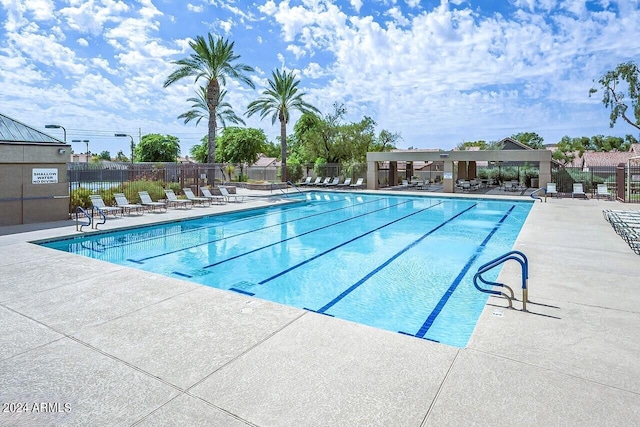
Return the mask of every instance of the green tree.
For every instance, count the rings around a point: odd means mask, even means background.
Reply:
[[[206,100],[206,88],[201,86],[197,91],[197,96],[186,100],[193,103],[190,110],[178,116],[178,119],[184,119],[184,123],[186,124],[193,120],[196,120],[196,127],[202,119],[209,117],[209,111]],[[243,119],[236,115],[231,105],[223,99],[226,97],[227,91],[224,89],[219,92],[219,98],[217,102],[216,117],[216,125],[225,128],[227,122],[235,124],[245,124]]]
[[[122,150],[119,150],[115,158],[115,161],[122,162],[129,162],[130,159],[124,154]]]
[[[256,162],[258,158],[258,154],[262,151],[267,142],[267,138],[263,130],[254,128],[227,127],[222,133],[219,139],[225,161],[238,164],[240,167],[240,173],[243,174],[243,164],[252,164]]]
[[[610,109],[610,127],[614,127],[617,120],[621,118],[630,125],[639,130],[640,130],[640,70],[637,64],[630,62],[619,64],[615,69],[607,72],[598,81],[599,86],[600,85],[604,92],[602,101],[606,108]],[[595,94],[599,90],[594,87],[589,91],[589,96]],[[629,106],[631,106],[633,117],[630,117]],[[626,99],[628,94],[628,106]]]
[[[207,39],[201,36],[196,37],[195,41],[188,43],[194,52],[188,57],[172,63],[180,67],[168,76],[164,84],[164,88],[186,77],[195,77],[195,82],[202,78],[206,83],[206,104],[208,108],[208,161],[212,161],[216,158],[215,153],[217,108],[220,97],[221,84],[225,85],[228,78],[237,79],[252,88],[256,87],[245,73],[253,72],[253,68],[247,65],[235,63],[241,57],[234,53],[234,43],[222,38],[215,39],[210,32]],[[211,170],[208,181],[213,182],[214,176]]]
[[[521,132],[510,136],[514,139],[525,145],[529,146],[533,149],[544,149],[544,139],[535,132]]]
[[[375,139],[371,145],[368,149],[368,151],[377,152],[381,152],[390,151],[396,149],[396,144],[403,139],[400,134],[383,129]]]
[[[479,147],[480,150],[485,150],[489,149],[489,145],[486,141],[482,140],[477,140],[479,141],[466,141],[457,145],[456,148],[459,150],[463,151],[467,150],[471,147]]]
[[[270,157],[279,158],[281,154],[281,146],[279,143],[275,142],[267,142],[264,146],[262,151],[265,156]]]
[[[106,160],[110,161],[111,160],[111,156],[109,152],[109,151],[104,150],[106,151],[102,151],[98,156],[97,155],[98,159]]]
[[[197,162],[202,163],[206,163],[208,156],[208,136],[206,135],[202,138],[200,143],[195,145],[190,148],[190,154]],[[217,151],[215,155],[218,155]],[[217,158],[215,161],[217,162]]]
[[[309,104],[303,100],[304,92],[299,92],[298,86],[300,82],[291,70],[290,72],[276,70],[272,72],[272,78],[268,80],[269,87],[262,92],[263,96],[252,102],[248,105],[247,114],[249,116],[259,112],[261,120],[267,116],[271,115],[273,125],[276,120],[280,120],[281,158],[282,170],[281,177],[283,182],[287,182],[287,153],[286,130],[290,117],[291,110],[297,110],[303,113],[319,112],[316,107]]]
[[[179,138],[171,135],[149,134],[143,136],[140,143],[135,148],[134,153],[136,162],[175,162],[180,152]]]

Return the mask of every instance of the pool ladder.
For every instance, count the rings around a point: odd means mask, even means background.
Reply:
[[[76,231],[83,232],[82,228],[85,226],[91,226],[91,229],[96,229],[97,231],[98,225],[106,224],[106,216],[103,211],[99,208],[95,206],[91,208],[91,213],[79,206],[75,209],[75,217]],[[101,222],[96,222],[93,220],[94,214],[94,209],[101,216],[102,220]],[[88,223],[81,222],[80,214],[83,214]]]
[[[480,266],[473,279],[474,286],[480,291],[494,295],[500,295],[506,298],[509,304],[509,308],[513,308],[513,300],[517,300],[514,296],[513,290],[508,286],[501,283],[488,281],[482,277],[482,274],[510,260],[515,260],[520,264],[522,272],[522,311],[527,311],[526,305],[528,301],[528,260],[525,254],[519,251],[510,251]],[[497,290],[482,288],[478,283],[478,281],[490,286],[496,286],[508,289],[509,295]]]
[[[539,195],[540,193],[544,193],[544,202],[546,202],[546,188],[539,188],[535,190],[530,194],[530,197],[535,200],[536,199],[541,201],[542,202],[543,201],[541,197]]]

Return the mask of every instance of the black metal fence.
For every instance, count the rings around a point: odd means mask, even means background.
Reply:
[[[582,183],[585,193],[595,196],[597,191],[598,184],[604,184],[610,193],[616,197],[617,199],[626,203],[640,203],[640,165],[623,165],[617,166],[592,166],[588,168],[568,168],[556,166],[552,168],[552,182],[556,183],[557,189],[560,193],[571,194],[573,190],[573,183]]]

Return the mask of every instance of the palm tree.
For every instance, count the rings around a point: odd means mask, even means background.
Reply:
[[[220,37],[216,39],[209,32],[207,41],[203,36],[196,37],[195,41],[188,42],[194,52],[189,57],[172,62],[180,67],[168,76],[164,84],[165,88],[177,81],[187,77],[195,77],[195,83],[202,77],[206,82],[206,104],[208,108],[208,162],[215,162],[216,123],[218,103],[220,99],[220,85],[226,85],[226,78],[236,78],[252,88],[256,87],[245,73],[253,72],[253,68],[247,65],[234,63],[240,56],[233,53],[234,43]],[[213,175],[208,178],[213,183]]]
[[[196,127],[202,119],[209,117],[209,109],[206,100],[206,88],[202,85],[197,92],[197,97],[189,98],[186,100],[194,103],[191,107],[192,109],[178,116],[178,119],[184,119],[184,123],[186,124],[192,120],[196,120]],[[245,125],[245,123],[243,119],[236,115],[231,106],[228,102],[224,101],[227,91],[224,89],[219,92],[219,97],[217,102],[216,115],[216,127],[221,125],[224,129],[227,122]]]
[[[272,125],[276,120],[280,120],[282,170],[281,177],[283,182],[287,182],[287,173],[286,156],[287,152],[286,137],[286,127],[290,117],[290,109],[296,109],[303,113],[319,113],[317,108],[305,102],[302,98],[306,93],[298,93],[298,87],[300,80],[296,78],[292,71],[287,72],[285,71],[276,70],[272,72],[272,79],[268,80],[269,87],[262,92],[263,96],[250,103],[247,108],[247,117],[259,112],[262,120],[268,115],[272,115]]]

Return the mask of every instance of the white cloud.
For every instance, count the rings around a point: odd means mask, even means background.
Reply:
[[[188,3],[187,6],[187,10],[191,12],[198,13],[200,13],[204,11],[204,6],[202,5],[194,5],[190,3]]]
[[[300,47],[296,45],[291,44],[287,46],[286,50],[292,52],[294,55],[296,59],[300,59],[306,55],[306,51]]]
[[[315,62],[311,62],[303,69],[302,74],[307,77],[309,77],[315,79],[321,77],[325,75],[325,73],[321,66],[317,63]]]
[[[350,3],[356,13],[359,13],[361,8],[363,4],[362,0],[350,0]]]
[[[85,47],[89,46],[89,42],[84,38],[78,38],[77,41],[77,43],[81,46]]]

